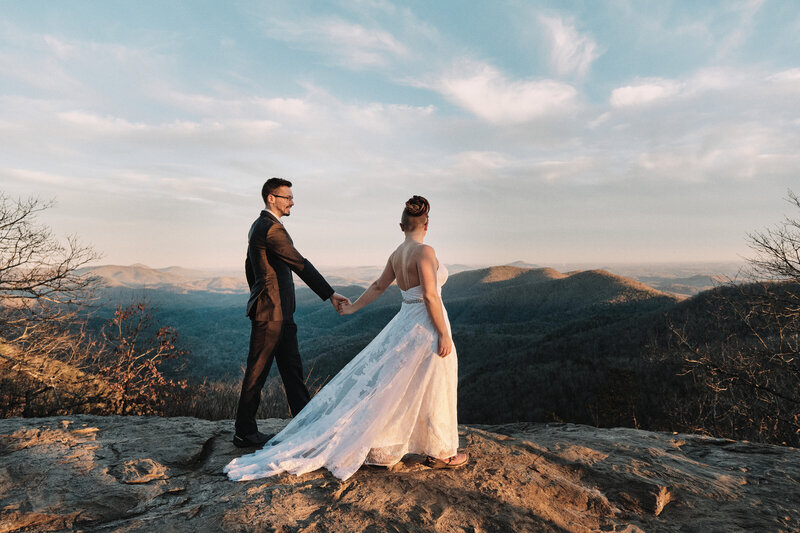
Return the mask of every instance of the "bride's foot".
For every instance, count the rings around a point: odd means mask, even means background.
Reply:
[[[469,458],[467,454],[459,451],[457,454],[445,459],[440,459],[429,456],[426,461],[427,466],[434,469],[456,469],[465,466],[468,462]]]

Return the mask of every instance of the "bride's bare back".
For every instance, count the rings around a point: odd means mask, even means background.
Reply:
[[[397,284],[400,289],[405,291],[422,284],[420,277],[420,266],[423,253],[430,247],[418,242],[410,241],[406,241],[399,246],[390,256],[389,261],[395,276]],[[434,266],[438,269],[438,263]]]
[[[422,243],[427,230],[427,218],[423,224],[408,225],[402,221],[400,225],[407,238],[390,256],[382,273],[352,305],[341,305],[339,313],[344,314],[352,314],[372,302],[395,281],[401,290],[406,291],[417,286],[421,287],[422,299],[439,338],[439,356],[447,356],[452,350],[452,341],[444,313],[437,278],[439,264],[433,248]]]

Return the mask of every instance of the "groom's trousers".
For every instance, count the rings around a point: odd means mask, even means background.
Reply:
[[[287,321],[251,321],[251,331],[248,358],[236,416],[235,429],[237,435],[244,436],[257,432],[256,415],[261,399],[261,392],[269,373],[273,359],[275,359],[283,382],[292,416],[296,416],[309,401],[310,396],[303,379],[303,370],[298,348],[297,335],[297,327],[293,320]]]

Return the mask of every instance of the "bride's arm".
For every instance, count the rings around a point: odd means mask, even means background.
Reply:
[[[379,297],[391,284],[395,280],[395,275],[390,258],[387,262],[386,266],[379,278],[372,283],[352,305],[343,305],[339,314],[346,315],[352,314],[369,304]]]
[[[452,351],[453,343],[445,321],[442,302],[437,287],[437,277],[438,263],[432,246],[423,245],[417,267],[423,294],[423,299],[427,310],[439,337],[438,354],[443,357],[448,355]]]

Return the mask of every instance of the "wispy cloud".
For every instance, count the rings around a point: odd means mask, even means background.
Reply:
[[[51,35],[45,35],[43,38],[44,42],[48,45],[58,58],[65,59],[76,54],[78,50],[78,47],[55,37]]]
[[[266,23],[268,36],[291,43],[298,47],[311,50],[332,58],[340,66],[356,69],[365,67],[385,65],[395,58],[408,55],[408,48],[397,40],[389,31],[374,27],[370,28],[341,18],[330,17],[321,19],[309,19],[299,22],[288,20],[268,19]]]
[[[784,83],[791,85],[797,85],[800,89],[800,68],[793,68],[778,72],[768,77],[766,80],[783,84]]]
[[[20,82],[35,89],[56,92],[63,94],[76,94],[85,89],[84,85],[71,73],[54,59],[38,55],[32,56],[9,50],[10,51],[0,51],[0,79],[4,78]]]
[[[29,32],[9,24],[0,25],[0,80],[8,80],[17,85],[28,85],[28,93],[32,88],[35,92],[96,105],[101,101],[109,102],[117,98],[124,99],[152,80],[163,78],[169,62],[164,55],[149,47],[85,39],[67,38],[49,33]],[[117,87],[116,93],[106,92],[109,87]]]
[[[498,124],[523,123],[548,115],[557,114],[569,109],[573,106],[577,97],[577,90],[569,84],[553,80],[510,80],[496,68],[487,64],[468,61],[461,63],[450,73],[440,78],[433,87],[454,103],[487,121]]]
[[[648,78],[636,80],[633,84],[627,85],[613,89],[609,100],[613,108],[619,108],[648,105],[678,97],[682,98],[700,95],[709,91],[723,91],[731,89],[735,89],[745,83],[747,74],[729,69],[713,68],[701,69],[684,79]]]
[[[581,77],[586,75],[592,63],[599,55],[598,47],[595,41],[591,38],[578,32],[574,24],[570,23],[559,17],[551,17],[542,15],[538,18],[550,41],[550,52],[549,59],[551,67],[558,75],[563,76],[575,75]]]
[[[227,144],[223,141],[225,137],[233,137],[244,145],[256,142],[280,127],[279,123],[271,120],[252,118],[248,119],[232,118],[223,121],[211,119],[205,119],[197,121],[179,120],[163,123],[152,123],[132,122],[120,117],[99,115],[83,111],[67,111],[58,114],[58,118],[68,126],[73,135],[103,140],[109,140],[116,137],[154,146],[163,145],[164,142],[205,144],[217,142]]]
[[[672,80],[662,79],[651,79],[649,80],[642,80],[633,85],[629,85],[617,88],[612,91],[610,99],[611,105],[617,108],[650,104],[654,102],[668,98],[678,93],[681,88],[681,84]]]
[[[727,7],[728,11],[737,19],[734,26],[726,30],[719,41],[716,54],[717,59],[721,59],[728,56],[737,49],[741,47],[747,38],[751,35],[752,31],[753,22],[757,14],[764,4],[764,0],[741,0],[736,2],[731,2]]]
[[[597,119],[599,130],[614,131],[615,142],[596,141],[607,152],[617,152],[622,159],[624,144],[631,152],[626,155],[627,174],[664,182],[679,181],[694,183],[741,183],[771,180],[792,180],[800,163],[795,146],[800,139],[800,129],[788,119],[800,113],[800,75],[795,68],[772,73],[756,69],[702,69],[679,79],[645,79],[613,90],[609,102],[612,108]]]
[[[306,98],[296,97],[276,97],[228,95],[224,96],[217,96],[208,94],[184,92],[163,84],[151,89],[148,93],[156,100],[180,110],[206,117],[225,119],[233,117],[253,118],[254,114],[259,117],[295,119],[302,119],[311,116],[315,111],[314,105]]]

